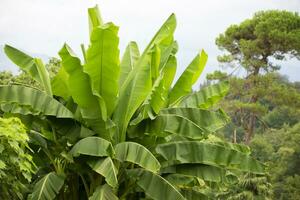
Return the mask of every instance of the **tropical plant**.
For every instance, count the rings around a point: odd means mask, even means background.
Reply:
[[[210,109],[228,92],[228,84],[225,82],[191,93],[193,85],[200,75],[207,61],[207,54],[203,51],[197,55],[171,88],[176,70],[176,60],[177,44],[173,36],[177,22],[173,13],[165,22],[141,54],[135,42],[130,42],[121,61],[119,60],[118,37],[118,27],[111,23],[104,23],[97,7],[88,9],[90,29],[90,45],[86,51],[82,44],[84,63],[79,59],[66,43],[59,52],[62,64],[56,76],[51,79],[41,60],[30,56],[8,45],[5,46],[5,52],[12,61],[42,85],[43,90],[20,85],[0,86],[0,99],[1,109],[6,113],[11,113],[20,117],[30,130],[35,161],[39,167],[38,175],[35,180],[33,190],[28,198],[33,200],[68,199],[110,199],[158,199],[171,200],[208,198],[213,195],[212,187],[216,188],[220,184],[236,180],[241,173],[264,174],[264,166],[249,156],[249,149],[244,146],[227,143],[215,138],[211,139],[214,132],[224,126],[228,121],[227,115],[220,109]]]
[[[31,180],[32,176],[34,172],[35,166],[32,160],[32,157],[29,152],[30,149],[28,145],[29,138],[26,132],[25,126],[21,122],[18,118],[0,118],[0,199],[22,199],[25,197],[23,195],[28,191],[27,187]]]

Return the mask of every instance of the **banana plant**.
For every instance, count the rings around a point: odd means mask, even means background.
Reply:
[[[48,73],[41,60],[30,56],[8,45],[4,48],[6,55],[22,70],[30,75],[43,86],[43,90],[20,85],[0,86],[0,108],[5,114],[18,116],[28,127],[31,140],[31,147],[34,152],[35,161],[39,169],[32,184],[33,188],[28,198],[34,200],[69,199],[109,200],[120,199],[151,199],[162,200],[207,199],[211,197],[208,188],[213,189],[220,185],[237,180],[242,173],[250,173],[258,176],[264,174],[264,166],[250,156],[250,150],[243,146],[224,142],[220,139],[211,140],[214,133],[228,123],[229,118],[216,104],[228,93],[228,84],[224,82],[193,92],[192,87],[196,82],[204,68],[208,57],[204,51],[199,52],[173,85],[177,66],[176,55],[178,47],[173,35],[176,27],[176,19],[174,13],[169,17],[141,53],[135,41],[129,43],[121,60],[119,54],[118,26],[110,22],[106,23],[102,20],[99,9],[95,7],[88,9],[90,37],[90,43],[87,49],[83,48],[83,62],[66,43],[59,52],[61,67],[55,77],[50,79]]]

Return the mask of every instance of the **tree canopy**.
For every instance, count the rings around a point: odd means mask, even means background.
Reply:
[[[266,71],[275,70],[280,67],[276,64],[272,63],[272,59],[283,60],[288,55],[300,59],[300,18],[299,14],[286,11],[271,10],[269,11],[264,11],[258,12],[250,19],[248,19],[237,25],[231,25],[224,33],[220,34],[216,41],[217,46],[222,50],[228,51],[227,53],[217,58],[222,63],[227,63],[235,65],[237,64],[245,68],[250,73],[263,69]]]
[[[246,92],[241,90],[251,91],[250,94],[235,104],[238,110],[241,110],[241,107],[245,108],[249,111],[246,119],[243,119],[243,126],[246,131],[244,139],[245,143],[249,144],[254,133],[258,117],[257,112],[261,112],[261,106],[257,103],[265,94],[259,90],[260,85],[264,85],[263,82],[268,81],[268,78],[263,78],[260,74],[280,69],[279,65],[273,62],[277,60],[283,60],[289,56],[300,59],[300,18],[299,14],[286,11],[271,10],[269,11],[261,11],[254,14],[253,18],[246,20],[239,24],[232,25],[223,33],[216,38],[216,43],[218,47],[226,53],[218,57],[219,62],[228,66],[235,67],[242,67],[246,72],[247,76],[245,77],[247,81],[243,82],[244,85],[240,85],[240,92]],[[221,78],[222,74],[215,74],[210,77],[211,78],[217,77]]]

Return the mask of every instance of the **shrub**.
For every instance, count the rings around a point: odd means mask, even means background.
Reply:
[[[0,199],[23,199],[23,194],[29,191],[25,188],[31,180],[34,169],[34,164],[31,156],[29,150],[28,142],[29,138],[26,132],[25,126],[21,122],[18,118],[0,118]]]

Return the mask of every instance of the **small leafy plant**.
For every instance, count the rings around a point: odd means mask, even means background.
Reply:
[[[197,81],[207,61],[207,54],[203,51],[196,56],[173,86],[177,64],[175,56],[178,48],[173,36],[176,26],[176,19],[172,13],[141,54],[136,42],[130,42],[121,60],[119,58],[119,45],[118,27],[112,23],[104,23],[97,6],[88,10],[90,30],[90,44],[86,50],[82,45],[84,61],[80,60],[66,43],[59,52],[62,64],[56,76],[51,79],[41,60],[30,56],[6,44],[5,52],[11,60],[43,86],[43,90],[17,85],[0,87],[0,105],[3,112],[17,114],[31,131],[32,147],[39,168],[38,177],[33,181],[34,186],[29,198],[34,200],[69,199],[111,200],[120,199],[154,199],[175,200],[211,198],[219,186],[236,180],[242,173],[263,174],[264,170],[260,163],[249,156],[249,149],[243,146],[224,142],[213,135],[215,131],[223,127],[228,121],[227,115],[220,109],[215,108],[216,103],[226,95],[229,85],[225,82],[210,86],[199,91],[191,93],[193,84]]]
[[[23,194],[28,192],[27,187],[31,180],[32,176],[34,172],[35,166],[32,160],[32,157],[29,152],[29,148],[28,144],[29,138],[26,132],[25,126],[21,122],[18,118],[0,118],[0,199],[23,199]]]

